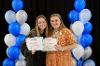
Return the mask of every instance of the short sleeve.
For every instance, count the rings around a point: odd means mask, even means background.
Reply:
[[[76,43],[75,38],[72,32],[70,31],[72,30],[70,30],[66,28],[66,29],[63,30],[65,37],[66,44],[69,45]]]

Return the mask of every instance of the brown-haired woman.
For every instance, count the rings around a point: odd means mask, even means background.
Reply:
[[[61,17],[60,14],[52,14],[50,18],[50,22],[51,26],[49,36],[52,37],[56,37],[58,40],[58,42],[56,46],[55,47],[57,51],[53,51],[47,52],[46,59],[46,66],[73,66],[73,64],[71,54],[71,50],[76,47],[76,43],[74,39],[73,35],[69,29],[65,27],[65,26]]]
[[[28,49],[25,42],[24,42],[21,47],[21,51],[24,56],[25,56],[26,60],[26,66],[46,66],[45,59],[46,61],[46,53],[41,51],[37,51],[35,52],[33,48],[30,52]],[[47,20],[45,16],[43,15],[39,15],[36,19],[36,24],[34,29],[32,29],[27,37],[37,37],[35,36],[42,37],[47,37],[48,35],[48,29]]]

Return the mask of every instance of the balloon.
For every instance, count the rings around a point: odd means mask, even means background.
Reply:
[[[83,66],[83,60],[81,59],[77,61],[77,66]]]
[[[18,37],[17,35],[16,42],[16,46],[20,47],[24,41],[25,40],[25,36],[23,35],[19,35]]]
[[[83,22],[82,24],[80,21],[76,21],[76,22],[72,24],[71,29],[76,36],[81,36],[83,32],[84,28]]]
[[[81,57],[85,60],[89,58],[92,54],[92,50],[91,47],[86,47],[88,48],[85,48],[83,57]]]
[[[15,66],[15,61],[8,58],[6,58],[3,62],[3,66]]]
[[[19,10],[16,15],[16,20],[21,24],[25,23],[28,17],[27,13],[23,10]]]
[[[7,22],[9,24],[16,21],[16,16],[14,11],[10,10],[8,10],[5,14],[5,19]]]
[[[24,60],[25,58],[21,52],[20,51],[19,60]]]
[[[79,17],[80,21],[84,22],[83,23],[87,22],[91,19],[92,15],[91,11],[88,9],[84,9],[80,12]]]
[[[22,34],[26,36],[29,34],[30,30],[30,26],[26,23],[25,23],[21,25],[21,29],[20,34]]]
[[[13,0],[12,3],[12,7],[16,12],[23,9],[24,4],[22,0]]]
[[[19,60],[16,62],[16,66],[26,66],[26,64],[25,60]]]
[[[86,60],[83,64],[83,66],[96,66],[94,61],[90,59],[88,60]]]
[[[12,34],[16,36],[19,35],[20,31],[20,24],[19,24],[16,22],[12,23],[11,23],[8,28],[8,31]]]
[[[91,45],[93,41],[93,39],[91,35],[89,34],[86,34],[82,35],[82,36],[80,40],[81,45],[85,48]]]
[[[17,60],[20,54],[20,49],[18,47],[14,46],[7,48],[7,51],[6,52],[8,57],[15,60],[16,58]]]
[[[91,23],[89,22],[88,22],[84,24],[84,29],[83,34],[87,34],[91,32],[93,27]]]
[[[77,44],[77,47],[72,50],[72,53],[75,58],[75,59],[79,60],[84,54],[84,49],[81,45]]]
[[[75,0],[74,5],[75,9],[78,11],[80,11],[85,8],[86,4],[85,0]]]
[[[68,17],[71,22],[74,23],[74,22],[79,20],[79,13],[77,11],[73,10],[69,12]]]
[[[8,47],[13,46],[15,45],[16,41],[16,37],[11,34],[6,34],[4,38],[4,41],[5,43]]]

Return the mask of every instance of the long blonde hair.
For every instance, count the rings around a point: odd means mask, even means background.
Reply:
[[[47,21],[47,26],[44,31],[45,31],[45,35],[48,36],[48,23],[46,17],[44,15],[41,15],[37,16],[35,23],[37,23],[35,25],[35,29],[38,37],[39,35],[40,37],[40,31],[38,27],[38,19],[41,18],[45,19],[46,23]]]
[[[55,13],[51,15],[50,18],[54,17],[58,17],[60,19],[61,23],[59,28],[57,29],[60,30],[63,28],[67,28],[66,27],[64,24],[60,14],[56,13]],[[50,26],[50,31],[48,32],[52,32],[48,35],[51,35],[53,31],[54,30],[52,26]]]

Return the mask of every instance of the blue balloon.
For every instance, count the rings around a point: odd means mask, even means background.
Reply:
[[[95,62],[93,60],[89,59],[90,60],[86,60],[83,64],[83,66],[96,66]]]
[[[81,45],[85,48],[91,45],[93,41],[93,39],[91,35],[89,34],[86,34],[82,35],[82,36],[80,40]]]
[[[77,66],[83,66],[83,60],[81,59],[77,61]]]
[[[93,27],[91,23],[89,22],[84,24],[84,29],[83,34],[86,34],[91,33]]]
[[[74,5],[75,9],[78,11],[80,11],[85,8],[86,4],[85,0],[75,0]]]
[[[22,0],[13,0],[12,3],[12,7],[16,12],[23,9],[24,4]]]
[[[3,65],[1,66],[15,66],[15,61],[8,58],[7,58],[3,61]]]
[[[79,20],[79,13],[77,11],[73,10],[69,12],[68,17],[72,24],[73,22],[74,24],[74,22]]]
[[[18,47],[14,46],[10,47],[7,49],[7,56],[11,59],[15,60],[19,58],[20,53],[20,49]]]
[[[8,28],[8,31],[12,34],[16,36],[19,35],[20,31],[20,24],[16,22],[12,23],[11,23]]]
[[[26,37],[24,36],[26,35],[21,35],[23,34],[19,35],[16,39],[16,46],[20,47],[24,41]]]

